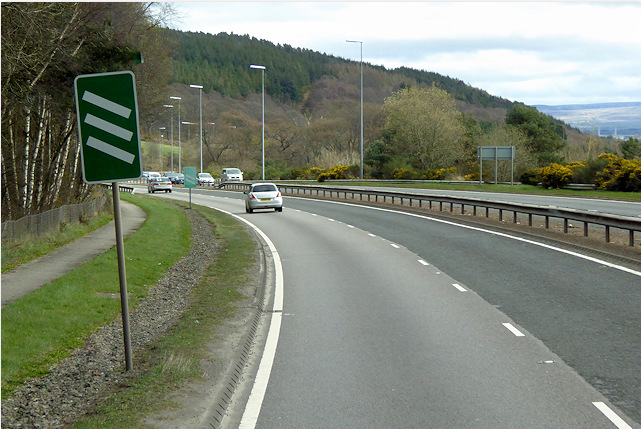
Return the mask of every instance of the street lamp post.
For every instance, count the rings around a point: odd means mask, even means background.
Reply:
[[[201,85],[195,85],[191,84],[190,87],[199,89],[200,97],[200,132],[199,130],[200,138],[200,171],[202,174],[203,170],[203,166],[202,147],[202,92],[203,86]]]
[[[265,181],[265,156],[264,135],[265,128],[264,111],[265,111],[264,104],[264,98],[265,94],[264,85],[264,78],[265,66],[259,65],[250,65],[250,68],[256,69],[260,69],[262,72],[262,130],[262,140],[261,138],[262,144],[262,180]]]
[[[170,96],[170,99],[178,100],[179,105],[178,110],[178,126],[179,154],[178,159],[179,157],[179,172],[182,172],[181,165],[181,115],[181,108],[180,110],[181,102],[181,97],[174,96]]]
[[[211,122],[213,123],[208,123],[212,125],[212,135],[211,140],[212,146],[214,143],[215,123]]]
[[[360,63],[361,73],[361,85],[360,92],[361,98],[360,102],[361,106],[360,117],[360,179],[363,180],[363,62],[362,57],[363,41],[355,40],[346,40],[346,42],[355,43],[360,43],[361,57]]]
[[[159,127],[159,164],[160,168],[159,169],[161,173],[162,171],[162,143],[161,145],[163,135],[162,134],[162,130],[165,130],[165,127]]]
[[[173,154],[174,150],[173,139],[173,105],[162,105],[167,108],[172,108],[171,115],[171,123],[170,127],[171,139],[171,169],[172,173],[174,171]]]

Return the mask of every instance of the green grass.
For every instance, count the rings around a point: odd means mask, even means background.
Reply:
[[[1,267],[2,272],[41,256],[90,232],[103,226],[113,219],[113,210],[109,209],[101,212],[93,217],[83,221],[78,224],[62,224],[58,230],[39,237],[28,236],[18,241],[3,241],[1,251],[2,262]]]
[[[193,205],[193,209],[198,211],[215,226],[215,233],[220,249],[214,262],[192,294],[193,301],[188,311],[183,314],[178,324],[160,341],[148,350],[140,360],[133,365],[145,368],[144,375],[128,382],[127,388],[120,388],[87,419],[74,425],[77,429],[102,428],[117,429],[144,428],[143,418],[161,409],[168,409],[176,406],[167,400],[167,395],[188,381],[198,380],[202,377],[198,362],[210,356],[208,345],[215,334],[216,328],[236,312],[235,302],[247,298],[238,291],[249,279],[246,269],[255,263],[255,242],[236,220],[212,209]]]
[[[119,293],[119,281],[116,249],[114,248],[70,273],[21,298],[2,309],[2,394],[6,397],[26,378],[45,374],[49,366],[67,356],[70,350],[82,345],[84,339],[99,327],[113,321],[120,312],[119,300],[103,296],[100,292]],[[135,308],[138,298],[144,296],[148,288],[154,285],[164,272],[190,249],[190,227],[186,214],[177,207],[165,203],[160,200],[141,196],[122,195],[122,199],[135,203],[147,211],[147,219],[137,232],[125,240],[125,251],[128,291],[130,295],[130,308]]]

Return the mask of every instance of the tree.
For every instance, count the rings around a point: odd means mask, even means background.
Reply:
[[[516,127],[525,133],[528,137],[530,151],[536,156],[539,167],[554,162],[560,162],[561,158],[557,153],[565,147],[565,142],[562,137],[557,132],[557,126],[550,117],[540,112],[535,108],[520,103],[515,105],[506,115],[506,123]]]
[[[641,146],[638,140],[630,136],[629,139],[620,143],[619,142],[619,147],[623,155],[623,158],[629,160],[641,158]]]
[[[144,45],[146,31],[154,28],[160,21],[152,16],[152,3],[25,3],[2,3],[2,68],[2,219],[17,219],[25,215],[39,213],[63,204],[77,203],[88,195],[92,187],[83,184],[80,172],[80,147],[77,140],[73,84],[76,75],[127,69],[135,64],[133,54]]]
[[[393,94],[385,100],[384,109],[387,116],[384,131],[389,137],[396,154],[405,154],[422,170],[450,167],[455,161],[464,157],[464,148],[462,142],[462,137],[465,131],[459,120],[460,112],[456,109],[454,99],[445,91],[435,86],[430,87],[412,87],[401,89]]]

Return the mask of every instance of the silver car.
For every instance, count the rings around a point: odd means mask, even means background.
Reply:
[[[148,193],[154,193],[158,191],[172,192],[172,187],[171,180],[167,177],[160,176],[162,177],[150,178],[148,185]]]
[[[246,196],[245,202],[246,212],[251,213],[257,209],[274,209],[275,211],[282,212],[283,208],[283,199],[279,190],[275,184],[271,183],[255,183],[257,184],[252,184],[249,191],[245,192]]]

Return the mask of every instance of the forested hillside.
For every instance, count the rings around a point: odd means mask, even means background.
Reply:
[[[233,34],[221,33],[216,35],[170,30],[165,30],[169,39],[175,42],[175,50],[172,59],[174,82],[186,84],[198,83],[204,86],[205,93],[213,90],[223,95],[234,97],[240,95],[244,97],[261,89],[260,74],[249,69],[249,64],[265,65],[267,70],[265,74],[265,92],[272,97],[285,101],[300,102],[305,88],[324,76],[339,77],[340,65],[353,64],[355,62],[305,49],[297,48],[287,45],[275,45],[269,41],[256,39],[247,35],[242,36]],[[366,63],[366,67],[385,73],[395,75],[420,84],[430,85],[434,83],[458,100],[464,101],[477,106],[509,109],[514,104],[508,100],[490,95],[485,91],[469,86],[460,80],[440,75],[436,73],[402,67],[392,70]]]

